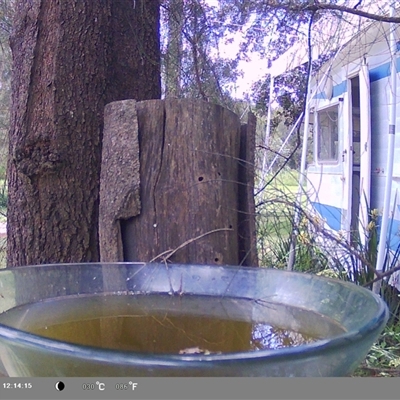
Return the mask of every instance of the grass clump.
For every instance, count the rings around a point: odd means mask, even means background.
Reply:
[[[297,182],[298,174],[286,170],[276,178],[256,199],[257,211],[258,247],[260,264],[270,268],[287,269],[290,252],[294,252],[295,258],[293,270],[308,273],[312,273],[352,282],[358,285],[371,289],[375,274],[378,246],[379,210],[370,210],[368,226],[365,227],[365,239],[361,239],[356,231],[349,237],[343,232],[334,232],[326,227],[325,223],[307,208],[307,200],[300,205],[296,205]],[[363,363],[355,372],[354,376],[400,376],[400,295],[398,290],[389,284],[388,276],[381,281],[381,296],[387,303],[390,313],[390,318],[385,330],[371,349]],[[399,265],[400,247],[396,252],[387,250],[383,273],[391,270]]]
[[[372,376],[381,377],[400,376],[400,328],[399,324],[394,325],[388,324],[383,332],[377,341],[372,347],[365,360],[355,372],[353,376]]]
[[[284,270],[287,266],[290,251],[295,251],[295,263],[293,269],[302,272],[316,273],[328,268],[328,261],[320,247],[317,236],[310,230],[309,217],[306,208],[296,206],[296,199],[298,184],[298,172],[287,170],[279,174],[276,178],[256,200],[258,251],[261,265]],[[296,232],[296,244],[292,246],[292,232]],[[299,223],[294,224],[296,211]]]

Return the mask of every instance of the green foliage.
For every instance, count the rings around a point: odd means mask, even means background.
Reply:
[[[14,1],[8,0],[0,0],[0,179],[5,179],[6,171],[8,143],[9,112],[11,93],[11,52],[9,47],[8,40],[12,27],[12,22],[14,10]]]
[[[320,248],[319,244],[313,234],[309,229],[305,210],[300,210],[301,217],[298,226],[293,226],[296,207],[296,196],[298,184],[298,173],[291,170],[286,170],[281,173],[277,177],[258,198],[257,210],[258,248],[260,260],[260,264],[270,267],[282,269],[286,268],[289,255],[291,249],[292,233],[295,232],[296,238],[296,244],[293,250],[295,251],[295,259],[294,270],[305,272],[316,273],[327,268],[327,257]]]
[[[221,11],[218,4],[211,5],[206,1],[191,0],[187,1],[179,0],[170,0],[162,2],[162,33],[161,37],[162,49],[164,92],[167,97],[190,98],[198,98],[231,108],[234,102],[229,91],[234,83],[238,75],[238,59],[222,57],[219,52],[219,44],[223,40],[229,15]]]
[[[356,371],[354,375],[357,376],[400,376],[400,326],[388,325],[372,347],[363,363]]]
[[[307,224],[305,219],[294,229],[293,224],[293,220],[295,207],[294,202],[281,201],[277,202],[275,198],[266,203],[258,215],[258,238],[260,259],[260,263],[268,267],[282,269],[286,269],[290,251],[295,251],[295,263],[293,267],[295,271],[311,273],[319,273],[326,270],[328,266],[328,257],[320,247],[315,237],[307,228]],[[294,230],[296,239],[294,248],[291,248],[292,236],[293,229]]]
[[[163,59],[163,72],[164,92],[166,96],[198,98],[231,107],[233,101],[231,92],[240,73],[239,61],[248,61],[255,53],[262,58],[267,58],[271,61],[280,56],[299,40],[299,34],[304,36],[304,29],[310,23],[311,15],[316,22],[320,15],[312,10],[304,10],[302,1],[292,0],[286,3],[276,2],[271,3],[248,0],[220,0],[212,2],[204,0],[164,0],[161,4],[161,39]],[[304,74],[308,68],[307,63],[295,70],[278,78],[278,86],[285,89],[279,100],[282,106],[282,115],[288,126],[302,110],[305,87]],[[257,96],[253,95],[251,100],[259,104],[263,98],[265,110],[265,89],[269,85],[265,79],[256,85],[261,87]],[[238,43],[236,54],[222,55],[220,51],[221,45],[226,48],[233,42]]]
[[[358,285],[373,287],[369,282],[373,281],[378,249],[378,229],[379,215],[377,210],[370,210],[369,224],[365,229],[367,239],[364,243],[355,233],[350,244],[342,237],[325,230],[319,219],[309,213],[305,207],[296,208],[300,215],[298,226],[293,225],[296,207],[295,198],[297,187],[296,180],[299,175],[286,170],[282,173],[269,185],[264,193],[259,195],[257,209],[258,248],[261,265],[281,269],[286,269],[290,249],[292,231],[296,234],[295,257],[294,270],[353,282]],[[381,295],[388,305],[390,316],[387,326],[382,334],[374,345],[360,368],[355,372],[355,376],[400,376],[400,292],[383,279],[381,289]],[[392,255],[387,254],[384,270],[389,270],[399,263],[400,249]]]
[[[6,217],[7,203],[8,200],[7,191],[6,181],[4,180],[2,185],[0,188],[0,215]]]
[[[309,67],[308,62],[306,62],[288,71],[284,71],[274,79],[274,91],[272,100],[276,102],[279,107],[272,120],[272,127],[275,128],[282,120],[287,127],[293,125],[299,117],[304,108],[304,103],[307,90],[307,74]],[[270,101],[270,85],[271,79],[270,75],[266,75],[263,79],[253,85],[252,92],[252,99],[256,105],[257,110],[266,113],[268,109],[268,105]],[[319,71],[321,67],[335,55],[335,51],[330,51],[329,53],[323,54],[316,60],[312,62],[312,72],[315,73]]]
[[[12,27],[12,22],[15,6],[15,0],[0,0],[0,40],[2,45],[4,45],[8,38],[11,33]]]

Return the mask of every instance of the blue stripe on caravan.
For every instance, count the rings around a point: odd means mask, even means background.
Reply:
[[[313,207],[321,216],[326,222],[330,228],[337,231],[341,229],[341,209],[336,207],[330,206],[315,202],[311,202]],[[400,220],[394,219],[389,221],[389,246],[391,250],[395,252],[400,249],[400,238],[399,234],[400,230]],[[377,221],[378,229],[377,233],[379,237],[380,232],[381,220],[380,216]]]
[[[344,81],[339,84],[334,86],[333,87],[333,93],[332,97],[337,97],[341,95],[347,91],[347,81]],[[323,100],[327,99],[326,95],[324,91],[321,91],[314,96],[314,99],[323,99]]]
[[[369,73],[370,78],[370,82],[373,82],[389,77],[391,72],[390,71],[390,62],[388,62],[370,70]],[[396,72],[400,72],[400,58],[397,58],[396,63]]]
[[[334,86],[333,87],[333,97],[336,97],[341,95],[346,92],[347,92],[347,81],[344,81],[339,84]]]
[[[389,247],[390,245],[391,250],[396,251],[399,246],[400,242],[399,231],[400,221],[398,220],[393,220],[392,222],[391,220],[390,240]]]
[[[389,220],[389,246],[392,251],[396,251],[398,248],[400,244],[400,238],[399,234],[400,222],[399,220],[393,219],[394,220]],[[377,225],[378,227],[377,231],[378,235],[380,235],[380,231],[379,227],[381,226],[381,217],[379,217],[377,221]]]
[[[315,202],[311,202],[311,203],[313,207],[321,216],[326,222],[329,226],[332,229],[337,231],[341,229],[341,209],[338,208],[333,206],[330,206],[323,204]]]
[[[314,208],[326,222],[330,228],[337,231],[341,229],[341,209],[336,207],[323,204],[315,202],[311,202],[311,204]],[[399,234],[400,230],[400,220],[393,220],[389,221],[389,235],[390,241],[389,246],[391,250],[396,252],[400,247],[400,238]],[[378,229],[378,237],[380,233],[379,226],[381,226],[381,217],[379,217],[377,221]]]
[[[374,82],[388,77],[390,76],[390,62],[388,62],[370,70],[369,72],[370,82]],[[341,95],[347,91],[347,81],[344,81],[339,84],[333,87],[333,98]],[[314,96],[314,99],[321,99],[326,100],[327,98],[324,91],[321,91]],[[399,73],[400,71],[400,56],[396,61],[396,72]]]
[[[312,98],[317,99],[321,99],[325,100],[326,98],[326,96],[324,92],[319,92],[321,93],[318,93]]]

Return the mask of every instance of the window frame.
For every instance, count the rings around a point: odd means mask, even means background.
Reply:
[[[314,122],[316,128],[314,133],[315,137],[315,162],[318,164],[324,164],[335,165],[339,164],[340,140],[340,128],[339,124],[340,118],[340,102],[335,102],[319,109],[315,111]],[[337,114],[336,129],[337,130],[336,135],[337,144],[336,145],[336,158],[320,158],[321,150],[320,146],[321,142],[320,127],[320,117],[321,113],[326,113],[330,111],[330,109],[335,110]],[[332,131],[329,136],[332,138]],[[335,142],[335,140],[332,141]]]

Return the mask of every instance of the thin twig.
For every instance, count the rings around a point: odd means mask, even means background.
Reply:
[[[183,243],[173,250],[168,250],[161,253],[155,257],[149,263],[153,262],[159,258],[162,257],[164,262],[165,262],[169,259],[177,252],[183,248],[197,240],[198,240],[210,234],[223,231],[233,231],[233,229],[231,228],[217,228],[219,229],[212,230],[202,234],[194,238],[188,240]],[[163,257],[163,255],[169,252],[169,254],[165,257]]]
[[[398,368],[382,368],[376,367],[360,366],[359,369],[366,370],[366,371],[381,372],[385,373],[394,374],[396,374],[392,376],[400,376],[400,369]]]
[[[386,277],[390,276],[395,272],[400,270],[400,265],[397,266],[383,273],[377,272],[378,271],[374,270],[375,275],[378,277],[365,284],[362,286],[368,286],[373,283],[378,281]]]

